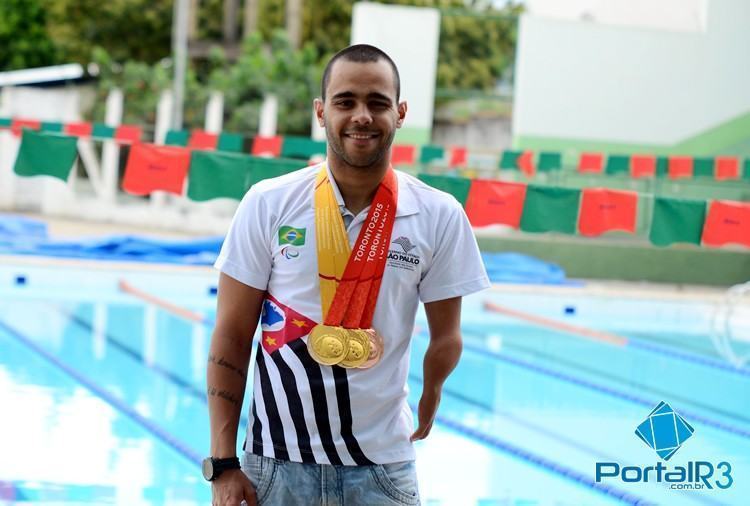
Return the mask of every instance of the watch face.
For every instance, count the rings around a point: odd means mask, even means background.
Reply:
[[[214,475],[213,460],[209,457],[204,459],[202,463],[202,472],[205,479],[209,481],[213,479]]]

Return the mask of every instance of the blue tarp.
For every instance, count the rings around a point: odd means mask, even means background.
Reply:
[[[37,255],[74,258],[183,264],[188,265],[212,265],[219,252],[224,237],[214,237],[186,240],[167,240],[128,235],[76,240],[55,240],[48,236],[46,223],[26,217],[0,214],[0,253]],[[558,284],[569,284],[562,267],[519,253],[483,253],[482,257],[491,281],[496,282]]]

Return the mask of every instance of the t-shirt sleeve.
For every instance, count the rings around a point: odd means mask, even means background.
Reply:
[[[490,284],[479,250],[474,234],[465,213],[458,203],[454,201],[446,213],[441,213],[444,218],[438,226],[437,240],[431,264],[424,274],[419,286],[419,292],[420,300],[425,303],[467,295],[488,288]]]
[[[261,194],[251,188],[243,198],[235,214],[214,267],[233,278],[245,284],[260,290],[266,290],[271,273],[272,263],[271,244],[268,233],[270,226],[270,216],[265,202]]]

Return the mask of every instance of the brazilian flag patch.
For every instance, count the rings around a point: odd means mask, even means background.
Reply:
[[[284,245],[286,244],[294,246],[301,246],[305,244],[305,238],[306,228],[296,228],[288,226],[283,226],[279,228],[279,245]]]

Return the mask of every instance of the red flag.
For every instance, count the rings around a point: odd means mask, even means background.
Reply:
[[[391,161],[392,165],[413,165],[415,162],[416,152],[416,148],[412,145],[395,144],[392,146],[391,157]]]
[[[142,137],[142,130],[140,127],[132,125],[121,125],[116,128],[115,132],[114,139],[120,142],[120,143],[131,144],[140,142]]]
[[[472,226],[479,227],[496,224],[507,225],[517,229],[520,224],[526,192],[526,184],[505,182],[494,180],[488,180],[474,179],[470,187],[466,204],[466,212]]]
[[[40,130],[41,126],[41,122],[36,120],[18,119],[12,119],[11,130],[14,136],[21,136],[22,130],[26,128],[34,130]]]
[[[280,136],[276,136],[268,137],[259,135],[254,138],[252,147],[251,154],[258,156],[279,157],[282,147],[283,138]]]
[[[309,334],[317,323],[278,301],[269,293],[263,303],[261,316],[262,342],[263,348],[270,354],[290,342]]]
[[[91,123],[81,122],[75,122],[73,123],[69,123],[64,126],[64,132],[68,135],[80,137],[90,137],[93,131],[93,127]]]
[[[581,208],[579,218],[579,231],[581,235],[590,236],[597,236],[607,231],[614,230],[622,230],[631,233],[635,232],[638,196],[637,192],[604,189],[598,188],[588,188],[582,190]]]
[[[631,177],[635,178],[646,177],[654,177],[656,172],[656,157],[653,155],[632,155],[630,159],[631,166],[630,167]]]
[[[535,168],[533,156],[533,151],[525,151],[518,157],[517,162],[518,168],[528,177],[533,177],[535,174]]]
[[[218,143],[218,134],[209,133],[203,130],[195,129],[192,133],[189,140],[188,147],[198,149],[215,150]]]
[[[688,178],[693,178],[693,158],[686,156],[670,156],[668,160],[668,174],[671,179]]]
[[[716,157],[714,170],[715,172],[715,179],[720,180],[739,179],[740,175],[739,166],[740,168],[739,159],[736,157]]]
[[[123,182],[123,189],[129,193],[140,195],[146,195],[157,190],[165,191],[176,194],[181,195],[190,162],[190,150],[186,148],[177,146],[158,146],[151,144],[136,143],[131,147]]]
[[[467,162],[467,155],[468,155],[466,147],[455,146],[451,148],[449,164],[450,167],[462,167],[466,166]]]
[[[715,200],[710,203],[703,230],[702,239],[703,244],[716,247],[731,243],[739,244],[750,247],[750,202],[740,202]]]
[[[587,173],[602,173],[604,166],[604,157],[602,153],[582,153],[579,160],[578,168],[578,172]]]

